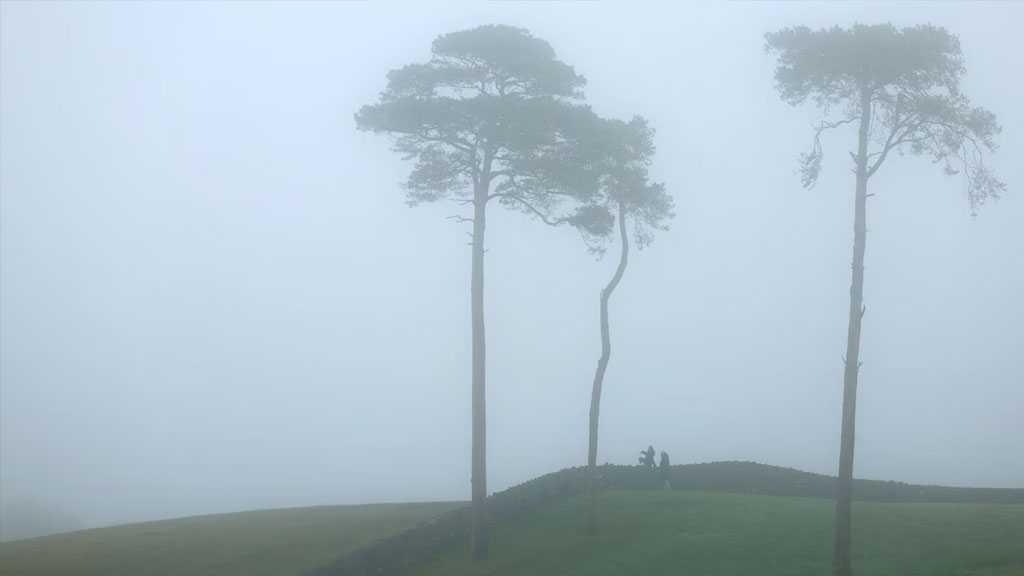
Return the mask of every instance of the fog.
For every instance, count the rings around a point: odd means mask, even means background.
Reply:
[[[801,189],[797,158],[811,143],[817,110],[783,104],[775,90],[763,34],[798,23],[816,27],[892,21],[897,27],[931,22],[959,35],[967,67],[964,93],[996,114],[1004,129],[990,162],[1009,189],[971,218],[962,178],[946,176],[926,159],[896,156],[872,179],[855,476],[946,485],[1024,487],[1024,299],[1024,83],[1018,70],[1024,6],[1011,3],[758,3],[664,4],[491,2],[446,6],[412,3],[6,3],[0,4],[0,158],[2,290],[0,321],[0,498],[8,536],[18,534],[17,509],[56,519],[53,530],[204,513],[300,505],[469,498],[470,479],[470,331],[468,226],[444,218],[465,209],[451,202],[408,208],[401,188],[410,168],[381,136],[356,131],[352,113],[377,99],[390,69],[427,59],[437,35],[492,22],[526,27],[587,79],[587,101],[603,116],[644,115],[658,132],[652,174],[676,199],[673,228],[637,253],[611,303],[613,353],[603,390],[600,462],[632,463],[648,443],[671,454],[673,463],[744,459],[835,475],[848,307],[853,185],[847,151],[856,146],[854,131],[828,135],[819,185]],[[598,293],[615,267],[614,251],[600,259],[588,253],[576,233],[497,208],[489,213],[486,292],[489,490],[500,490],[543,473],[585,463],[590,387],[598,351]]]

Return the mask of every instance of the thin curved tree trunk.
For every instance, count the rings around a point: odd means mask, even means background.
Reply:
[[[471,534],[470,543],[472,560],[486,559],[488,552],[488,521],[486,507],[487,486],[486,467],[486,355],[483,299],[484,277],[484,240],[488,184],[477,184],[475,192],[472,243],[471,298],[472,334],[472,409]]]
[[[850,549],[852,517],[851,510],[856,412],[856,399],[860,361],[860,343],[862,319],[865,311],[863,303],[864,261],[866,237],[866,209],[868,176],[867,165],[867,143],[872,112],[870,94],[868,89],[861,87],[861,111],[856,170],[854,234],[847,348],[845,357],[840,458],[835,500],[833,555],[832,572],[834,576],[851,576],[851,558]]]
[[[621,201],[618,206],[618,219],[621,249],[619,263],[613,276],[600,295],[600,327],[602,348],[595,373],[593,383],[589,419],[589,439],[588,460],[590,503],[589,528],[594,533],[597,527],[596,510],[596,502],[597,482],[596,475],[599,417],[601,396],[604,377],[611,353],[608,308],[609,298],[621,280],[628,262],[629,243],[626,225],[626,211]]]

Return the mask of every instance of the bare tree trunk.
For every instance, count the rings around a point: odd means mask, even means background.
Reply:
[[[486,358],[483,298],[484,270],[484,238],[487,195],[489,184],[478,184],[475,191],[472,246],[471,299],[472,323],[472,461],[471,484],[472,488],[471,523],[471,555],[474,560],[487,558],[489,537],[486,504]]]
[[[832,576],[851,576],[851,510],[856,412],[856,398],[860,363],[859,356],[862,318],[865,310],[863,303],[864,260],[866,236],[866,209],[868,176],[867,165],[867,143],[872,115],[870,93],[867,88],[861,87],[861,111],[856,170],[855,214],[854,219],[854,246],[853,250],[847,349],[845,358],[840,459],[835,501],[833,555]]]
[[[597,530],[596,505],[597,480],[596,476],[598,433],[601,395],[604,377],[611,352],[608,312],[609,298],[621,280],[628,262],[629,243],[626,225],[626,211],[621,201],[618,206],[618,219],[621,251],[618,266],[611,280],[601,292],[600,299],[600,326],[602,347],[593,382],[589,421],[589,439],[588,460],[590,503],[589,528],[592,533]]]

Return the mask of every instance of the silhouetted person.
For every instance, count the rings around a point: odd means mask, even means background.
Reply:
[[[654,457],[655,451],[651,445],[646,450],[642,450],[639,459],[639,464],[653,470],[655,466],[655,462]]]
[[[670,478],[671,472],[668,452],[662,451],[660,455],[659,472],[665,489],[671,489]]]

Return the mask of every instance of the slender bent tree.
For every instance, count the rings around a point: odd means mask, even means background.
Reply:
[[[663,183],[649,183],[647,169],[654,151],[653,131],[642,117],[635,117],[629,122],[602,120],[592,141],[598,143],[595,161],[590,163],[600,174],[598,179],[604,206],[617,222],[620,252],[618,264],[612,277],[600,293],[600,326],[601,352],[595,371],[590,405],[588,459],[590,501],[589,530],[594,533],[597,527],[596,512],[597,458],[600,406],[604,377],[611,354],[610,326],[608,308],[610,298],[626,271],[630,247],[630,235],[628,229],[631,223],[637,247],[641,249],[653,241],[653,231],[668,229],[667,221],[673,217],[673,199],[666,193]]]
[[[359,129],[394,135],[394,149],[415,163],[406,184],[409,205],[448,199],[472,209],[472,217],[457,217],[460,221],[472,221],[471,309],[472,313],[472,512],[471,549],[474,560],[487,556],[485,376],[484,291],[485,223],[491,201],[538,216],[548,224],[565,223],[598,235],[607,233],[611,225],[584,203],[597,192],[582,176],[577,183],[566,177],[553,184],[547,176],[557,173],[556,167],[576,160],[571,138],[565,134],[587,124],[594,113],[579,103],[585,81],[572,67],[558,60],[549,44],[520,28],[490,25],[443,35],[433,41],[431,58],[425,63],[408,65],[388,72],[388,83],[378,103],[361,108],[354,117]]]
[[[796,106],[810,99],[826,114],[816,130],[812,150],[801,157],[802,185],[809,188],[817,182],[822,156],[821,134],[845,125],[858,126],[856,151],[851,153],[855,176],[854,235],[847,343],[845,361],[839,470],[835,502],[832,572],[837,576],[850,575],[851,496],[855,431],[856,397],[860,359],[864,266],[868,183],[893,153],[923,155],[944,166],[947,174],[961,173],[965,176],[968,201],[972,214],[988,199],[996,199],[1006,186],[991,173],[984,162],[985,153],[995,150],[994,136],[1001,131],[992,112],[972,106],[959,87],[965,71],[959,40],[941,27],[921,26],[899,29],[888,24],[812,30],[801,26],[766,35],[767,50],[779,58],[774,78],[783,101]]]

